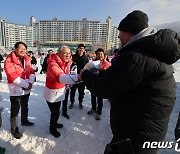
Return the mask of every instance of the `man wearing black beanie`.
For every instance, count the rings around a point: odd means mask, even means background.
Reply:
[[[125,31],[123,32],[128,32],[133,34],[137,34],[138,33],[142,30],[148,27],[148,17],[144,12],[137,10],[136,10],[132,12],[127,15],[120,23],[118,27],[118,30]]]
[[[119,36],[122,47],[120,51],[120,56],[117,57],[115,62],[106,70],[102,76],[98,77],[90,70],[82,70],[79,75],[79,79],[82,79],[89,90],[95,95],[102,98],[109,99],[111,103],[110,117],[110,121],[113,137],[110,144],[107,145],[104,154],[156,154],[158,150],[158,144],[164,140],[167,131],[169,119],[171,113],[175,102],[176,94],[176,85],[174,77],[172,64],[176,62],[180,57],[180,35],[170,29],[164,29],[156,32],[155,28],[148,27],[148,17],[144,12],[137,10],[128,14],[120,23],[118,28],[119,32]]]

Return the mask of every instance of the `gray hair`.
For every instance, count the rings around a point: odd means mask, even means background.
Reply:
[[[58,48],[58,52],[60,52],[65,48],[69,48],[71,50],[69,46],[63,45]]]

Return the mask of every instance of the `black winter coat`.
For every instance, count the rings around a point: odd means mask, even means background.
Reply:
[[[47,72],[48,65],[47,60],[50,55],[48,53],[43,62],[42,69],[43,72]]]
[[[84,66],[88,63],[89,59],[88,61],[88,56],[85,55],[85,54],[81,56],[80,57],[76,51],[76,54],[72,55],[72,59],[74,63],[75,62],[77,66],[77,72],[79,75],[80,70],[84,68]]]
[[[178,60],[180,56],[180,36],[172,30],[161,30],[154,34],[140,39],[122,48],[120,55],[116,60],[104,73],[101,77],[98,77],[90,71],[84,71],[82,75],[82,79],[89,90],[96,95],[103,98],[110,98],[111,105],[110,118],[111,127],[113,135],[113,140],[117,141],[129,138],[135,143],[142,144],[146,141],[156,141],[163,140],[167,130],[169,118],[175,102],[176,92],[176,84],[173,75],[173,69],[172,64]]]
[[[36,65],[37,63],[37,61],[35,57],[33,55],[32,57],[31,64],[32,64]]]
[[[0,62],[3,61],[3,58],[1,54],[0,55]]]

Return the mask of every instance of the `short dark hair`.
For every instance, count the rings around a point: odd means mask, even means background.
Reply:
[[[28,51],[29,54],[34,54],[33,51]]]
[[[98,52],[103,52],[104,54],[104,50],[102,48],[98,48],[95,52],[96,55]]]
[[[49,48],[48,53],[51,51],[54,52],[52,51],[54,50],[50,49]]]
[[[81,43],[81,44],[78,45],[78,48],[83,47],[85,48],[85,45]]]
[[[23,42],[18,42],[16,43],[15,43],[14,47],[16,50],[19,46],[19,44],[23,44],[27,50],[27,45]]]

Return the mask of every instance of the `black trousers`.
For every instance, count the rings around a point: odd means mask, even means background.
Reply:
[[[91,95],[91,99],[92,109],[97,111],[97,112],[100,116],[102,114],[103,100],[102,98],[97,97],[92,94]],[[97,99],[98,100],[96,100],[96,99]],[[97,104],[96,102],[97,101]],[[97,108],[97,109],[96,110],[96,108]]]
[[[150,148],[146,148],[142,149],[143,145],[139,143],[135,143],[133,142],[129,139],[124,139],[126,140],[115,141],[115,142],[112,140],[113,141],[109,144],[107,144],[105,149],[104,154],[156,154],[158,150],[156,147],[156,149]]]
[[[40,74],[44,73],[43,72],[42,67],[43,65],[41,63],[41,69]]]
[[[12,130],[16,129],[18,120],[18,115],[20,107],[21,107],[21,122],[26,122],[28,119],[28,104],[30,93],[29,94],[20,96],[10,96],[11,108],[11,114],[10,118],[11,124],[11,129],[14,129]]]
[[[71,87],[70,98],[71,103],[74,103],[75,99],[76,88],[77,89],[78,88],[79,95],[78,99],[81,104],[83,101],[84,96],[85,92],[84,94],[85,86],[86,85],[82,82],[78,84],[75,84]]]
[[[180,112],[178,118],[174,132],[175,136],[175,138],[177,141],[180,137]],[[180,143],[179,146],[180,148]]]
[[[61,102],[59,101],[60,102],[56,102],[52,103],[47,101],[48,106],[51,112],[50,121],[50,129],[56,129],[58,119],[59,119],[60,112],[60,108]]]
[[[68,102],[69,90],[66,90],[65,99],[63,102],[62,106],[62,110],[64,114],[67,114],[67,106]]]

